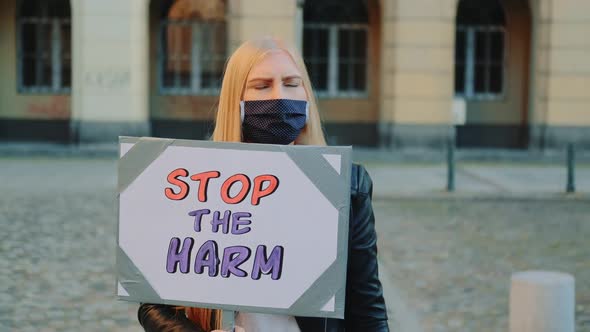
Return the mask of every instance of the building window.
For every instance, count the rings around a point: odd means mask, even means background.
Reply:
[[[304,55],[314,88],[320,96],[366,96],[367,76],[367,25],[337,24],[307,24],[304,28]]]
[[[466,26],[457,28],[456,39],[456,65],[455,89],[456,93],[469,97],[496,97],[502,94],[503,90],[504,54],[504,31],[503,27],[490,26]]]
[[[367,62],[368,48],[368,34],[369,28],[367,10],[363,1],[306,1],[304,11],[303,55],[315,91],[319,97],[366,97],[368,88],[367,84],[368,66]]]
[[[158,57],[159,83],[160,91],[165,94],[182,95],[215,95],[219,93],[223,71],[226,59],[226,38],[225,5],[224,1],[210,1],[208,6],[204,6],[197,1],[176,0],[178,1],[169,1],[165,4],[159,27],[159,53]]]
[[[460,2],[458,12],[455,45],[455,94],[468,99],[496,99],[502,97],[505,87],[505,53],[506,38],[504,14],[501,5],[496,1],[487,1],[482,3],[474,1],[464,0]]]
[[[71,19],[69,2],[65,0],[26,0],[20,2],[17,20],[17,42],[18,88],[19,92],[32,93],[38,93],[61,94],[70,92],[71,84]]]

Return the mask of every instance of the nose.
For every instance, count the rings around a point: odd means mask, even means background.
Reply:
[[[271,98],[274,99],[283,99],[284,97],[284,88],[282,84],[274,84],[273,87],[271,94]]]

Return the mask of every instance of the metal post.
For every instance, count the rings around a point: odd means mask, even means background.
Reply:
[[[453,137],[448,139],[447,150],[447,192],[454,192],[455,188],[455,159],[454,154],[455,146]]]
[[[573,143],[569,143],[567,149],[567,179],[566,192],[569,193],[574,193],[575,191],[575,152]]]

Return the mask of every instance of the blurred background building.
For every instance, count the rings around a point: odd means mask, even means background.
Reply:
[[[302,51],[318,95],[329,143],[387,147],[440,147],[454,134],[458,147],[536,149],[552,148],[571,141],[590,148],[590,0],[171,0],[1,0],[0,11],[0,141],[113,142],[118,135],[145,135],[206,140],[211,131],[225,59],[242,41],[265,35],[274,35],[298,46]],[[453,127],[452,109],[464,104],[465,122]]]

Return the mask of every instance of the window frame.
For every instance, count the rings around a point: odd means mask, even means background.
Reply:
[[[69,78],[70,86],[65,86],[62,82],[62,70],[65,66],[65,61],[69,61],[70,75],[72,75],[72,22],[71,17],[51,17],[47,14],[48,10],[47,2],[41,2],[41,15],[33,17],[22,17],[19,10],[16,19],[17,69],[17,92],[23,94],[50,94],[54,95],[67,94],[71,94],[72,77]],[[41,72],[39,69],[44,57],[35,51],[34,59],[37,63],[37,65],[34,85],[25,85],[24,80],[24,63],[26,55],[23,49],[23,26],[26,24],[31,24],[39,31],[42,25],[47,24],[51,25],[49,52],[48,56],[51,64],[51,84],[48,86],[39,84]],[[69,25],[70,43],[69,57],[65,57],[62,49],[63,39],[62,41],[61,29],[63,25]],[[41,39],[37,36],[35,43],[38,45]],[[18,4],[20,9],[20,2]]]
[[[343,99],[347,98],[351,99],[368,98],[370,89],[369,82],[369,55],[371,48],[369,35],[370,27],[368,23],[319,23],[311,22],[303,24],[303,29],[312,29],[317,30],[322,29],[328,31],[328,36],[327,69],[326,78],[327,90],[320,90],[314,88],[315,94],[320,98],[339,98]],[[365,32],[366,38],[366,56],[364,60],[365,74],[365,85],[363,91],[359,90],[354,91],[346,90],[341,90],[338,88],[339,80],[339,72],[338,68],[340,63],[339,50],[339,33],[343,30],[351,31],[354,30],[361,30]],[[311,58],[317,58],[312,56]]]
[[[498,25],[457,25],[456,32],[460,31],[464,31],[465,35],[465,61],[461,64],[465,67],[463,81],[464,79],[464,88],[462,92],[453,91],[455,96],[466,100],[483,101],[492,101],[505,100],[508,82],[507,78],[508,68],[508,56],[509,52],[508,47],[508,35],[507,30],[504,26]],[[484,83],[488,92],[475,92],[475,67],[476,63],[475,46],[476,33],[482,31],[489,33],[492,32],[501,32],[503,39],[503,52],[501,56],[502,60],[501,66],[502,70],[502,79],[500,92],[496,93],[489,92],[489,74],[487,74]],[[486,48],[486,62],[490,59],[490,47]],[[456,55],[454,61],[455,68],[457,66]],[[489,37],[487,39],[489,44]]]
[[[212,21],[193,19],[174,19],[160,18],[158,25],[158,49],[157,56],[158,90],[161,95],[178,96],[186,95],[197,96],[216,96],[220,93],[222,77],[219,77],[219,87],[202,87],[202,65],[200,41],[202,40],[203,32],[202,26],[210,24],[217,25],[217,24],[224,25],[225,39],[225,54],[221,55],[211,55],[214,61],[222,61],[224,64],[227,57],[228,49],[227,29],[228,25],[227,20],[219,21]],[[190,53],[187,55],[190,62],[190,85],[187,87],[179,86],[178,82],[180,79],[177,72],[174,77],[175,86],[164,86],[165,65],[165,61],[169,61],[169,54],[165,54],[164,49],[165,35],[169,25],[191,26],[191,38]],[[209,43],[215,42],[213,38],[209,38]],[[198,75],[194,74],[198,71]]]

